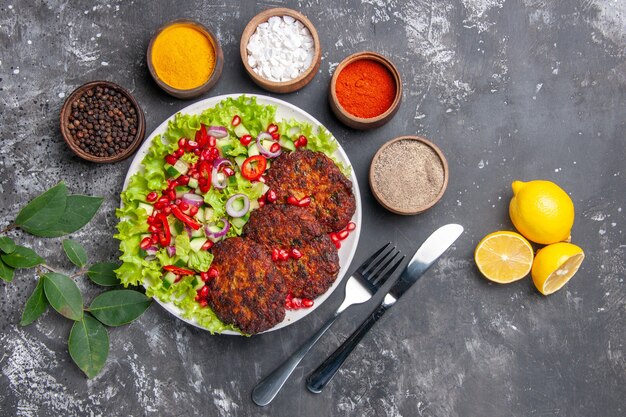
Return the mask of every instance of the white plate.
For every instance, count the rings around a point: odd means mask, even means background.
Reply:
[[[314,306],[310,308],[286,312],[286,316],[283,321],[267,331],[274,331],[294,323],[311,313],[324,302],[339,285],[347,271],[355,253],[360,234],[362,214],[358,184],[353,170],[351,170],[350,179],[353,185],[353,190],[356,201],[356,210],[352,220],[356,224],[356,228],[343,243],[339,251],[340,269],[337,279],[329,290],[324,294],[315,299]],[[281,100],[267,96],[257,95],[257,103],[276,106],[276,116],[277,120],[288,119],[294,119],[301,122],[307,122],[316,127],[322,126],[320,122],[306,112],[293,105]],[[154,130],[138,150],[129,168],[124,184],[123,189],[127,187],[130,177],[141,169],[141,164],[155,136],[162,134],[167,130],[168,122],[174,119],[174,114]],[[223,100],[230,97],[237,98],[243,94],[230,94],[205,99],[190,105],[179,112],[186,114],[200,114],[205,110],[213,107]],[[194,319],[186,319],[181,316],[181,310],[173,304],[160,301],[155,297],[156,301],[164,308],[178,318],[190,324],[203,329]],[[347,166],[352,166],[340,144],[335,154],[336,158]],[[231,331],[225,331],[221,334],[239,335],[239,333]]]

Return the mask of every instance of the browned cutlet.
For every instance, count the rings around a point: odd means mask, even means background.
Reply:
[[[315,152],[308,150],[300,150],[284,154],[278,157],[273,163],[267,174],[266,184],[277,193],[278,203],[286,203],[289,196],[292,196],[299,200],[305,197],[310,197],[312,201],[307,209],[311,211],[320,222],[326,232],[331,232],[343,229],[351,219],[356,209],[356,203],[352,188],[352,184],[331,159],[321,152]]]
[[[245,236],[257,242],[270,248],[278,247],[283,248],[299,246],[303,243],[323,234],[325,232],[321,225],[313,214],[305,208],[282,204],[266,204],[265,206],[252,212],[248,221],[244,227],[243,232]]]
[[[267,250],[262,246],[251,240],[238,237],[233,237],[218,243],[212,249],[214,259],[212,265],[218,270],[219,276],[207,282],[209,288],[208,303],[223,323],[233,324],[246,334],[255,334],[269,329],[282,321],[285,316],[284,302],[287,293],[282,274],[278,271]]]
[[[302,255],[301,259],[295,259],[291,258],[285,261],[280,261],[276,262],[276,266],[282,273],[288,291],[296,297],[301,297],[313,299],[324,293],[330,288],[337,277],[340,267],[337,248],[328,235],[322,235],[310,240],[305,241],[298,247],[293,246],[299,250]]]

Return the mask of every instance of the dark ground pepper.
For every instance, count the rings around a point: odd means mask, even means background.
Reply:
[[[84,151],[94,156],[101,157],[107,157],[116,155],[124,151],[131,145],[137,133],[138,120],[137,111],[130,100],[121,92],[105,87],[95,87],[88,90],[79,98],[72,103],[72,108],[69,118],[69,128],[73,141]]]

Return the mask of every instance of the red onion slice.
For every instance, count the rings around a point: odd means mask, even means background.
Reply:
[[[218,175],[219,171],[222,166],[228,166],[232,167],[233,166],[231,161],[225,158],[219,158],[214,161],[212,172],[212,177],[211,181],[213,186],[217,189],[222,189],[226,188],[228,182],[228,178],[225,174],[224,177],[221,181]]]
[[[210,225],[205,226],[205,232],[206,236],[215,241],[220,239],[225,236],[228,232],[230,228],[230,224],[227,218],[222,218],[218,221]],[[221,230],[217,232],[213,232],[210,228],[210,226],[217,226],[220,222],[224,225]]]
[[[156,246],[151,246],[147,248],[146,249],[145,251],[147,255],[155,255],[157,253],[158,249],[158,247]]]
[[[183,201],[190,205],[194,206],[199,207],[203,204],[204,200],[202,197],[196,194],[189,193],[185,193],[182,197],[182,201]]]
[[[256,142],[259,153],[268,158],[275,158],[279,156],[282,152],[282,148],[281,148],[275,152],[272,152],[267,149],[263,147],[262,142],[264,140],[273,140],[272,136],[266,132],[261,132],[257,137]]]
[[[176,247],[174,246],[167,246],[166,249],[166,251],[169,257],[174,257],[176,254]]]
[[[242,194],[235,194],[228,199],[226,203],[226,210],[228,214],[232,217],[236,218],[241,217],[248,213],[250,206],[250,200],[246,195]],[[243,202],[243,206],[240,210],[235,209],[234,204],[240,198]]]
[[[226,128],[221,126],[209,126],[207,129],[207,134],[211,136],[213,136],[218,139],[228,136],[228,132]]]

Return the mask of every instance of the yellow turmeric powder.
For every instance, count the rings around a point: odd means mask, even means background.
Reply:
[[[152,63],[158,77],[169,86],[183,90],[193,89],[203,84],[210,78],[215,66],[215,53],[212,43],[206,35],[192,26],[185,24],[178,24],[167,28],[158,35],[153,45],[151,55]]]

